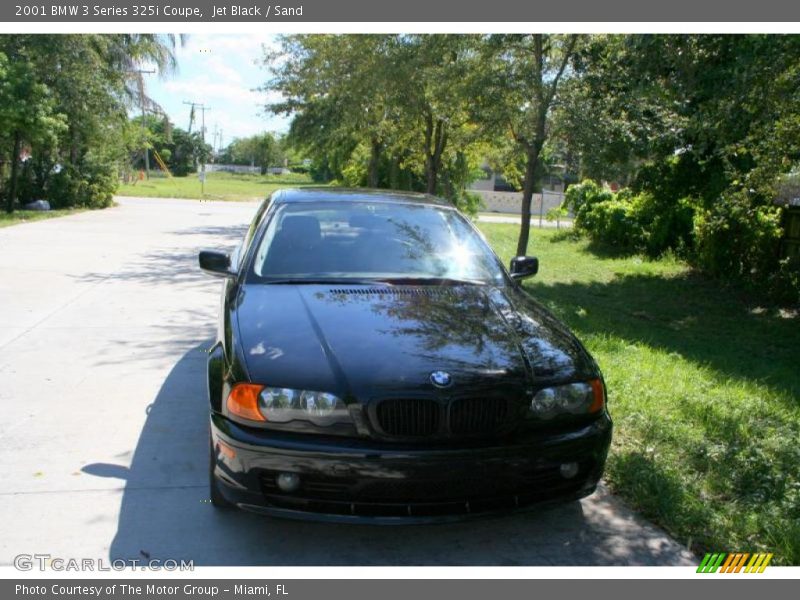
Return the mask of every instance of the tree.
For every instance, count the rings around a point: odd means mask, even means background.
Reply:
[[[559,87],[578,46],[579,36],[534,34],[530,35],[493,35],[486,38],[483,45],[484,70],[476,75],[474,83],[476,118],[491,135],[499,131],[508,132],[524,156],[524,169],[521,228],[517,246],[517,255],[525,255],[528,246],[532,198],[534,193],[541,190],[541,180],[543,172],[542,151],[549,135],[551,112],[558,98]]]
[[[777,174],[790,169],[797,156],[796,123],[797,72],[800,41],[794,36],[754,35],[635,35],[593,37],[576,57],[574,78],[561,130],[580,155],[584,174],[597,179],[614,179],[620,175],[637,187],[673,188],[670,193],[696,196],[706,202],[715,202],[731,182],[769,193]],[[670,162],[680,167],[671,174],[659,167]]]
[[[370,35],[358,36],[310,35],[294,35],[281,38],[282,48],[279,53],[268,54],[265,59],[267,65],[279,64],[273,70],[274,76],[264,89],[278,90],[284,95],[284,101],[267,106],[271,112],[295,115],[289,135],[299,145],[318,155],[330,154],[336,156],[336,148],[346,148],[352,151],[362,140],[370,146],[368,185],[378,187],[378,165],[385,140],[385,128],[390,117],[386,108],[393,104],[389,99],[395,84],[389,77],[385,62],[390,36]]]
[[[403,88],[398,96],[400,124],[401,129],[419,133],[417,139],[410,142],[409,146],[422,154],[424,160],[425,192],[434,195],[440,191],[440,177],[449,146],[455,146],[461,152],[475,139],[474,130],[469,123],[469,108],[471,100],[466,84],[469,71],[479,66],[476,60],[476,37],[461,35],[411,35],[399,37],[400,55],[397,64],[402,66]]]
[[[646,230],[656,231],[665,223],[680,224],[680,231],[649,238],[664,240],[655,250],[675,249],[697,266],[714,275],[776,290],[788,283],[797,299],[798,266],[780,258],[780,214],[773,202],[784,175],[800,168],[800,41],[796,36],[754,35],[635,35],[594,37],[581,50],[574,62],[575,72],[560,128],[580,157],[584,172],[598,178],[616,179],[629,183],[640,200],[626,202],[625,209]]]
[[[10,170],[6,207],[10,211],[18,198],[46,197],[55,205],[107,206],[118,182],[119,166],[128,160],[128,144],[131,138],[126,111],[134,100],[141,100],[142,91],[131,71],[143,61],[156,63],[167,72],[176,65],[172,50],[176,40],[171,36],[147,35],[67,35],[49,36],[11,35],[0,37],[0,52],[5,55],[7,64],[0,74],[0,115],[6,135],[0,134],[0,140],[7,149],[0,152],[0,156],[7,154]],[[19,156],[23,149],[27,158],[21,166]],[[0,172],[0,180],[5,179],[4,173]]]
[[[357,185],[398,187],[445,194],[457,202],[467,179],[464,174],[472,172],[470,146],[475,140],[475,127],[469,121],[469,99],[465,85],[467,70],[475,65],[475,36],[374,35],[328,36],[288,36],[283,38],[281,52],[266,55],[265,63],[272,68],[274,76],[263,89],[282,92],[283,100],[268,106],[269,111],[293,115],[288,139],[314,159],[317,172]]]
[[[53,144],[64,125],[63,119],[54,110],[54,101],[47,86],[38,83],[29,45],[35,44],[34,40],[15,38],[2,40],[6,42],[0,47],[0,118],[10,142],[9,154],[10,174],[5,208],[8,213],[13,212],[17,196],[20,156],[24,144],[44,143]]]
[[[154,66],[160,77],[170,76],[178,70],[175,48],[186,41],[186,35],[160,34],[117,34],[113,35],[83,36],[94,45],[95,50],[107,66],[117,83],[122,82],[122,91],[130,104],[137,107],[144,106],[147,111],[163,114],[161,107],[146,94],[140,69],[143,64]]]
[[[225,150],[219,160],[223,163],[238,165],[250,165],[259,167],[263,176],[269,167],[280,166],[284,158],[284,154],[279,143],[271,133],[263,133],[245,138],[234,139]]]
[[[183,176],[195,171],[197,165],[210,159],[212,152],[211,144],[203,142],[202,132],[197,131],[190,133],[181,128],[176,126],[165,116],[154,114],[145,116],[145,127],[142,129],[142,116],[136,116],[130,119],[128,130],[131,139],[128,144],[129,159],[132,165],[138,169],[144,168],[144,158],[140,152],[143,145],[158,152],[172,173],[177,176]],[[140,138],[143,130],[146,137],[144,141]]]

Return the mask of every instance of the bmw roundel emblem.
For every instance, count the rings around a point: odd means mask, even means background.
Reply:
[[[442,371],[433,371],[430,376],[430,380],[433,385],[437,387],[445,387],[449,386],[452,382],[452,378],[450,374],[446,372]]]

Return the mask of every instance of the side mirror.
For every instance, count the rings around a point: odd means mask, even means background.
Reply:
[[[538,257],[518,256],[511,259],[510,266],[510,275],[513,280],[519,280],[536,275],[538,273],[539,265]]]
[[[200,268],[206,273],[214,276],[223,277],[234,278],[238,275],[231,269],[231,260],[229,255],[221,252],[211,251],[201,251],[198,258]]]

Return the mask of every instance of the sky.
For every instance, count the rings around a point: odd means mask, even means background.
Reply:
[[[206,141],[212,144],[215,128],[222,129],[222,147],[226,146],[236,137],[244,137],[263,132],[286,133],[290,121],[286,117],[266,114],[263,108],[266,103],[280,99],[278,94],[253,91],[265,83],[270,74],[260,65],[264,47],[273,48],[277,45],[274,36],[267,34],[236,34],[228,35],[194,34],[189,36],[184,45],[177,48],[178,72],[168,76],[146,75],[145,84],[149,96],[165,109],[171,121],[185,130],[189,124],[190,108],[184,101],[203,103],[211,109],[206,111]],[[200,126],[200,113],[198,109],[193,130]]]

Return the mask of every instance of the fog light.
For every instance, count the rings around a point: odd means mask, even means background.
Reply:
[[[579,465],[575,462],[571,462],[569,463],[565,463],[560,465],[560,472],[562,476],[567,479],[571,479],[577,475],[579,470]]]
[[[233,460],[236,456],[236,451],[230,446],[224,442],[218,439],[217,444],[217,448],[220,454],[221,455],[230,460]]]
[[[300,477],[295,473],[280,473],[276,478],[276,482],[281,491],[288,493],[296,492],[300,486]]]

